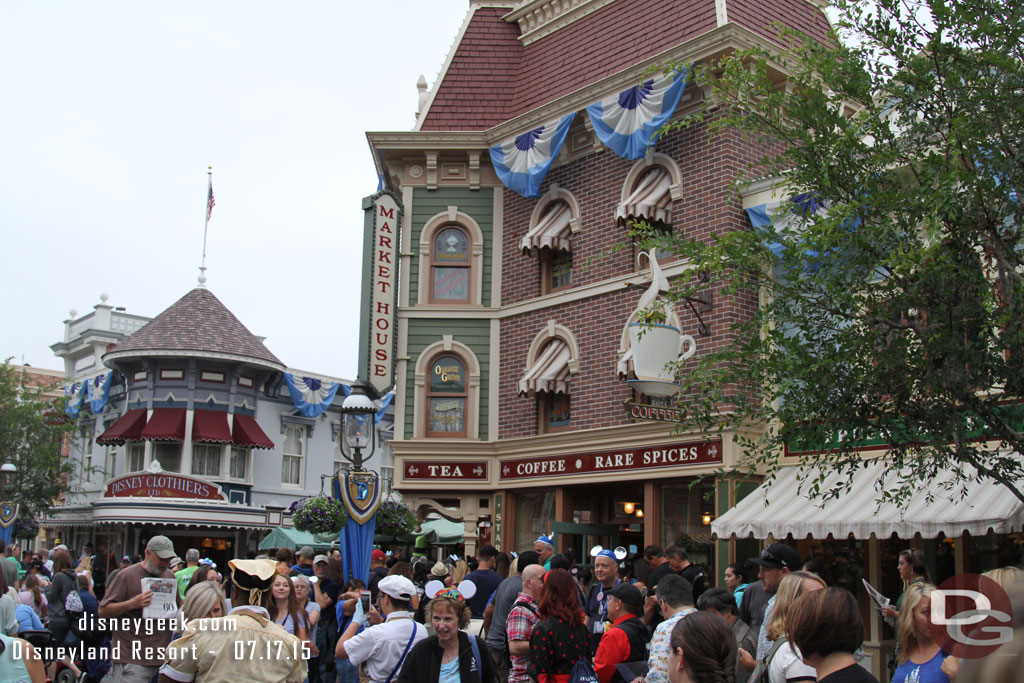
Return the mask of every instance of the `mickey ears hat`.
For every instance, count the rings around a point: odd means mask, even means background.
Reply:
[[[471,581],[465,580],[457,587],[445,587],[441,581],[434,580],[427,583],[424,588],[424,593],[432,599],[438,597],[455,599],[464,602],[474,596],[477,591],[476,585]]]

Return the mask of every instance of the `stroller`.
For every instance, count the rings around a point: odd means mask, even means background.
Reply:
[[[27,641],[35,647],[37,651],[44,654],[52,651],[57,644],[51,631],[45,630],[25,630],[18,633],[18,637]],[[62,662],[58,662],[53,678],[46,678],[53,683],[76,683],[76,678],[72,669]],[[48,667],[54,660],[43,655],[43,667]],[[76,662],[77,667],[82,668],[81,662]]]

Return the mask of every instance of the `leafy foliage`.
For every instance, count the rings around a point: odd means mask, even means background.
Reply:
[[[760,295],[762,304],[753,316],[733,325],[733,342],[690,362],[683,373],[687,406],[686,428],[765,426],[757,435],[742,438],[747,467],[776,468],[783,447],[805,452],[804,462],[847,476],[861,466],[864,446],[888,444],[889,478],[879,500],[904,501],[944,469],[957,473],[947,486],[957,491],[979,475],[1008,487],[1022,501],[1024,437],[1024,223],[1020,201],[1024,183],[1024,9],[1000,0],[967,0],[955,3],[890,0],[838,0],[835,43],[823,45],[784,29],[787,48],[772,52],[758,48],[738,52],[702,69],[699,78],[711,83],[722,114],[709,121],[712,133],[738,129],[765,152],[737,183],[775,177],[777,196],[823,204],[828,210],[812,214],[792,204],[765,229],[725,232],[705,242],[638,228],[646,243],[668,248],[712,274],[712,283],[674,282],[676,299],[713,285],[725,297]],[[835,496],[849,487],[849,476],[823,488],[825,473],[812,483],[812,490]],[[669,128],[694,124],[694,117]]]
[[[0,366],[0,462],[10,462],[17,470],[11,474],[4,497],[20,505],[19,518],[29,520],[48,512],[69,489],[68,480],[73,468],[68,458],[62,456],[62,447],[73,425],[65,418],[61,401],[51,401],[45,397],[41,388],[34,386],[20,369],[11,365],[9,359]]]

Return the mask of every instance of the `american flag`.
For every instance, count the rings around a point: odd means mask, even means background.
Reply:
[[[207,215],[206,219],[209,220],[212,214],[212,211],[215,205],[215,201],[214,194],[212,188],[212,182],[209,187],[207,207]]]

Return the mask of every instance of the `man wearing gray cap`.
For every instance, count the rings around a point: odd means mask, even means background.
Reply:
[[[304,546],[298,551],[297,563],[290,568],[299,572],[308,577],[314,576],[314,559],[315,553],[312,547],[308,546]]]
[[[351,623],[337,643],[335,653],[338,658],[348,658],[356,668],[365,661],[367,677],[374,683],[389,683],[396,678],[401,666],[413,645],[427,637],[426,627],[415,622],[408,610],[410,601],[416,594],[415,585],[408,579],[399,575],[389,575],[379,581],[378,610],[371,607],[370,615],[363,615],[358,605]],[[377,624],[356,635],[360,625],[368,621]],[[381,614],[386,619],[381,623]]]
[[[151,604],[154,595],[151,590],[142,591],[142,579],[151,577],[168,579],[172,582],[170,590],[176,594],[176,583],[169,567],[171,559],[176,556],[172,542],[166,536],[153,536],[146,545],[144,560],[118,572],[99,605],[98,616],[104,619],[114,619],[111,635],[112,652],[118,656],[113,659],[111,668],[104,680],[110,683],[148,683],[157,673],[159,666],[163,663],[162,650],[170,643],[175,623],[171,620],[143,620],[143,608]]]

